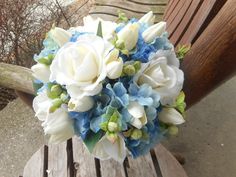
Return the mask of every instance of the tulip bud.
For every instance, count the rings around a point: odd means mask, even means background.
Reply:
[[[154,16],[152,11],[151,11],[149,12],[142,17],[139,21],[139,23],[146,23],[150,26],[154,24],[155,18],[155,14]]]
[[[158,116],[159,120],[163,122],[164,123],[168,124],[177,125],[184,123],[185,121],[182,116],[176,109],[172,108],[163,108],[161,112],[160,112]]]
[[[43,82],[45,83],[49,82],[50,73],[50,69],[49,66],[39,63],[36,63],[38,64],[32,66],[31,69],[33,72],[33,76],[37,79],[38,79]]]
[[[166,26],[166,22],[162,22],[164,21],[158,23],[154,25],[153,25],[148,28],[142,33],[142,37],[144,38],[145,42],[149,43],[153,42],[156,37],[161,35],[164,31],[165,33]]]
[[[91,97],[87,96],[84,97],[80,99],[77,99],[71,98],[68,104],[69,111],[71,111],[84,112],[89,110],[93,107],[94,101]]]
[[[135,140],[137,140],[141,138],[142,136],[142,131],[138,129],[134,129],[131,134],[131,138]]]
[[[61,28],[56,27],[52,29],[51,29],[49,33],[50,36],[60,47],[63,46],[67,41],[68,43],[71,37],[71,34],[65,30]]]
[[[113,122],[109,122],[108,125],[108,131],[113,132],[114,132],[118,131],[118,127],[117,123]]]
[[[131,50],[135,47],[138,40],[138,36],[139,26],[137,23],[133,23],[133,24],[130,23],[128,24],[120,31],[119,31],[117,35],[118,35],[118,39],[123,41],[125,45],[125,47],[127,50]]]

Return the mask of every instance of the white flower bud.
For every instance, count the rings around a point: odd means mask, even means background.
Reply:
[[[138,23],[134,23],[132,24],[130,23],[126,25],[122,30],[118,32],[118,38],[119,40],[123,40],[125,45],[125,47],[127,50],[131,50],[135,47],[138,40],[138,33],[139,27]]]
[[[154,24],[155,18],[155,14],[154,16],[152,11],[150,11],[142,17],[139,21],[139,23],[146,23],[150,26]]]
[[[31,69],[33,72],[33,76],[37,79],[38,79],[43,82],[45,83],[49,82],[50,73],[50,69],[49,66],[43,64],[37,63],[37,64],[32,66]]]
[[[142,34],[142,36],[147,43],[153,42],[153,41],[156,37],[161,35],[164,31],[165,33],[166,27],[166,22],[160,21],[162,22],[160,22],[156,24],[151,26],[145,30]]]
[[[51,29],[49,33],[50,36],[60,47],[63,46],[67,41],[68,43],[71,37],[71,34],[65,30],[61,28],[56,27],[52,29]]]
[[[123,62],[122,58],[119,57],[119,50],[115,49],[111,51],[109,55],[106,59],[106,66],[107,74],[108,78],[113,79],[119,78],[121,76],[123,68]]]
[[[68,104],[68,108],[70,112],[71,111],[84,112],[89,110],[93,107],[94,101],[91,97],[87,96],[85,96],[80,99],[71,98]]]
[[[162,108],[164,109],[160,112],[158,116],[159,120],[165,123],[175,125],[179,125],[185,122],[185,119],[184,121],[183,117],[176,109],[172,108]]]
[[[137,102],[130,102],[127,109],[128,109],[129,114],[131,115],[133,119],[132,119],[130,123],[135,127],[138,129],[140,129],[147,123],[147,119],[146,114],[144,108],[145,107],[141,105]]]

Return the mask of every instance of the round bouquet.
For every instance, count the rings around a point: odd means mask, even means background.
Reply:
[[[42,123],[45,133],[50,136],[49,143],[59,143],[71,138],[75,135],[79,136],[90,152],[96,157],[102,160],[112,158],[122,163],[128,154],[135,158],[145,154],[164,138],[179,132],[177,126],[185,122],[183,117],[185,106],[183,89],[184,74],[179,68],[180,63],[173,46],[168,39],[165,22],[154,23],[154,14],[150,11],[140,19],[134,19],[129,20],[121,13],[117,22],[105,21],[99,18],[94,20],[91,16],[84,17],[84,26],[73,27],[68,30],[54,27],[49,31],[44,42],[44,49],[33,59],[38,63],[32,67],[35,79],[34,83],[37,93],[32,105],[37,117]]]

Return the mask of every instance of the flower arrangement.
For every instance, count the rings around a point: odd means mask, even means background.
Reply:
[[[151,11],[139,19],[127,19],[124,14],[120,14],[117,22],[105,21],[99,18],[95,19],[89,16],[84,18],[84,26],[73,27],[68,30],[54,27],[49,31],[44,42],[44,48],[39,55],[35,55],[34,59],[37,63],[32,68],[35,79],[34,84],[37,94],[33,102],[33,107],[37,117],[42,123],[45,134],[50,135],[49,142],[54,143],[60,143],[76,135],[80,137],[87,148],[94,156],[102,160],[112,158],[122,163],[128,154],[135,158],[145,154],[165,137],[176,134],[178,130],[177,126],[185,122],[183,117],[185,108],[184,95],[182,90],[184,75],[179,67],[180,63],[173,46],[168,39],[168,35],[166,31],[166,22],[161,22],[154,24],[155,17]]]

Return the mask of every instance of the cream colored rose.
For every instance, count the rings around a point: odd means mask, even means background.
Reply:
[[[106,67],[105,62],[110,52],[113,48],[112,44],[97,36],[89,34],[87,34],[79,37],[78,41],[73,43],[72,42],[68,43],[59,49],[50,67],[51,72],[50,81],[53,82],[55,81],[61,85],[66,85],[67,90],[69,94],[72,98],[79,99],[85,96],[92,96],[97,94],[101,91],[102,87],[102,82],[107,75]]]
[[[182,71],[176,66],[179,65],[175,60],[164,53],[163,55],[159,54],[156,54],[151,57],[149,62],[143,65],[140,71],[137,75],[135,79],[135,81],[139,84],[137,85],[147,84],[149,85],[160,94],[161,98],[160,100],[163,105],[172,105],[179,94],[182,88],[184,79],[184,75]]]
[[[50,70],[49,66],[48,66],[44,64],[38,63],[34,65],[31,68],[31,69],[33,72],[33,76],[37,79],[38,79],[43,82],[46,83],[50,82],[49,81],[50,74]]]

